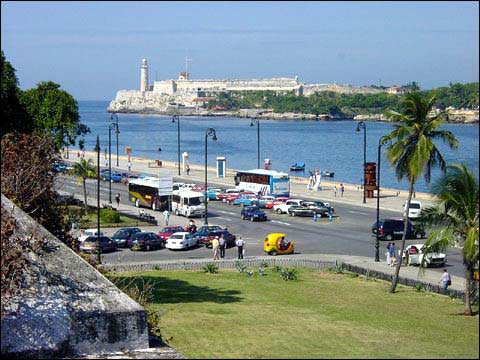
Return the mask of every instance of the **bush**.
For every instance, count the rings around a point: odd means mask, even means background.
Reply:
[[[122,220],[120,220],[120,216],[116,211],[108,209],[100,209],[100,220],[104,223],[118,223]]]
[[[293,268],[289,269],[290,268],[282,268],[280,271],[280,275],[282,279],[286,281],[291,280],[297,280],[297,270]]]
[[[211,263],[208,263],[202,268],[205,273],[209,273],[214,274],[218,273],[218,268],[215,264]]]

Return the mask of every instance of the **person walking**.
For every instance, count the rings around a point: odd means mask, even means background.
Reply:
[[[439,285],[441,284],[442,288],[445,294],[447,292],[448,286],[452,285],[451,284],[451,277],[446,268],[444,270],[440,278]]]
[[[165,222],[165,226],[168,226],[169,224],[169,220],[170,214],[167,208],[166,210],[164,210],[163,214]]]
[[[117,208],[119,207],[120,199],[120,193],[117,193],[115,196],[115,200],[117,204]]]
[[[390,266],[394,266],[396,264],[395,249],[395,244],[392,242],[389,249],[390,259],[391,261]]]
[[[328,214],[329,218],[329,222],[333,222],[333,213],[332,209],[329,209]]]
[[[190,169],[189,165],[187,163],[186,168],[187,177],[189,175]]]
[[[243,259],[243,255],[245,242],[244,241],[241,236],[236,240],[236,244],[238,252],[238,259]]]
[[[313,221],[316,222],[317,222],[318,218],[318,215],[316,211],[314,211],[313,214]]]
[[[219,260],[219,240],[217,236],[216,235],[212,241],[213,256],[213,260]]]
[[[128,165],[128,172],[132,171],[131,170],[132,164],[129,160],[127,167]]]
[[[343,197],[344,193],[344,189],[345,191],[343,183],[340,184],[341,197]]]
[[[386,265],[389,266],[391,265],[391,258],[390,251],[391,243],[390,241],[387,245],[386,250]]]
[[[334,197],[338,196],[337,195],[337,188],[338,187],[334,186]]]
[[[224,259],[225,258],[226,240],[223,234],[221,234],[219,240],[220,254],[220,258]]]

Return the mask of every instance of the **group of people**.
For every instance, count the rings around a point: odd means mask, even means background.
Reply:
[[[215,237],[212,241],[213,256],[213,260],[219,260],[225,258],[225,252],[227,245],[226,240],[222,233],[219,237]],[[245,243],[241,236],[236,240],[235,244],[237,248],[238,255],[238,259],[242,259],[246,251],[245,247]]]

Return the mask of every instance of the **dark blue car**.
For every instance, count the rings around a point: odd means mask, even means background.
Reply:
[[[247,219],[251,221],[265,221],[267,220],[267,216],[259,207],[255,206],[247,206],[243,208],[241,212],[241,216],[242,220],[243,220]]]

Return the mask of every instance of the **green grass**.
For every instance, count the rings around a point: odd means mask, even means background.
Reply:
[[[298,269],[298,281],[284,281],[272,268],[268,268],[265,276],[246,276],[235,270],[221,269],[217,275],[200,271],[155,271],[139,273],[122,273],[109,276],[119,278],[139,276],[154,283],[153,301],[146,307],[157,310],[162,314],[160,322],[163,340],[188,358],[436,358],[478,358],[479,328],[478,317],[463,317],[463,302],[444,296],[418,291],[411,287],[399,286],[396,294],[388,294],[390,283],[378,280],[366,280],[363,276],[354,277],[348,274],[336,274],[330,271],[316,271],[308,269]]]
[[[147,226],[151,226],[151,223],[142,221],[125,215],[119,212],[120,222],[115,223],[105,222],[101,220],[101,227],[126,227]],[[78,223],[80,228],[84,229],[91,228],[96,228],[97,224],[97,215],[96,208],[91,208],[90,206],[88,214],[82,215]],[[69,205],[70,211],[77,213],[77,219],[79,214],[83,214],[84,208],[83,206]]]

